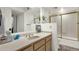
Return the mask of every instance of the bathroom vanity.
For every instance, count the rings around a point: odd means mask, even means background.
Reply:
[[[51,39],[52,39],[51,35],[49,35],[47,36],[42,38],[36,41],[31,44],[20,49],[18,50],[21,51],[51,51]]]
[[[39,36],[35,38],[31,38],[21,37],[20,39],[12,41],[13,42],[8,42],[8,43],[0,45],[0,51],[51,51],[51,46],[52,34],[51,33],[42,32],[38,33],[34,33],[34,36]]]

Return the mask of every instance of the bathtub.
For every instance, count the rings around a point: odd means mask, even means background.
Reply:
[[[70,40],[62,38],[58,38],[59,48],[59,50],[62,46],[62,50],[67,51],[79,51],[79,41],[75,40]]]

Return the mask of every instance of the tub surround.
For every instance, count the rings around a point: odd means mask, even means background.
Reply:
[[[41,33],[37,33],[33,34],[40,37],[33,39],[28,39],[24,37],[19,38],[21,39],[15,40],[12,42],[11,42],[4,44],[0,45],[0,51],[15,51],[20,49],[33,43],[37,41],[42,39],[43,38],[48,36],[52,34],[51,33],[39,32]]]

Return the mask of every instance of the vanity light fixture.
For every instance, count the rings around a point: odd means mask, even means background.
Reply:
[[[60,8],[59,13],[64,13],[64,8]]]

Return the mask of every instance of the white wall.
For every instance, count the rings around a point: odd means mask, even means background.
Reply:
[[[45,24],[41,24],[41,28],[43,32],[44,31],[52,32],[52,23],[43,23]]]

